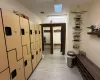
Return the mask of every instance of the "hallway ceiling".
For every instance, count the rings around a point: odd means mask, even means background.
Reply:
[[[82,4],[86,3],[92,0],[17,0],[26,7],[32,12],[36,14],[40,17],[42,18],[45,17],[52,15],[62,15],[67,14],[68,11],[70,6]],[[63,4],[63,9],[62,13],[55,13],[54,10],[54,4],[57,3]],[[44,12],[46,14],[41,14],[40,12]]]

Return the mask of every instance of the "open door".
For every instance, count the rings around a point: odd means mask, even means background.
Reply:
[[[49,23],[45,24],[41,24],[42,28],[42,40],[43,42],[42,47],[44,50],[44,38],[43,31],[43,27],[47,27],[50,26],[50,42],[51,48],[50,49],[52,55],[53,53],[53,46],[54,48],[53,43],[53,27],[55,27],[60,26],[61,28],[61,49],[62,55],[65,55],[65,51],[66,41],[66,23]]]

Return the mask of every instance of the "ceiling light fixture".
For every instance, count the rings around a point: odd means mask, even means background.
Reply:
[[[62,4],[54,4],[54,9],[56,13],[61,13],[62,11]]]

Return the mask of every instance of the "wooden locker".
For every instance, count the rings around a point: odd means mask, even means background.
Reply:
[[[32,68],[31,57],[31,53],[27,53],[27,47],[25,46],[23,46],[23,50],[24,60],[25,74],[26,79],[28,79],[28,78],[32,72]]]
[[[22,58],[22,49],[21,42],[21,38],[20,33],[21,35],[20,31],[19,18],[19,16],[15,15],[15,14],[10,12],[3,9],[2,10],[2,14],[3,20],[4,28],[6,39],[7,51],[11,50],[16,48],[17,52],[17,58],[18,60]]]
[[[35,69],[36,65],[36,52],[34,48],[34,43],[31,44],[32,51],[32,55],[31,56],[32,60],[32,64],[33,70]]]
[[[41,26],[39,24],[39,38],[41,41],[42,37]]]
[[[41,30],[41,26],[39,24],[39,47],[40,59],[42,58],[42,37]]]
[[[15,50],[11,50],[13,51],[9,51],[8,54],[9,59],[10,71],[11,80],[25,80],[24,71],[24,69],[23,58],[18,61],[17,62],[16,57],[17,51]]]
[[[29,28],[29,24],[28,20],[22,17],[20,17],[20,23],[21,29],[22,41],[22,45],[27,45],[28,53],[32,52],[30,50],[30,35],[29,37],[30,33]]]
[[[37,41],[39,38],[38,26],[36,23],[35,28],[35,40]]]
[[[34,43],[36,43],[36,61],[38,65],[39,59],[39,45],[38,40]]]
[[[30,30],[31,42],[32,44],[35,40],[35,24],[34,26],[33,22],[30,21]]]
[[[5,70],[4,72],[0,73],[0,80],[10,80],[10,78],[9,69]]]
[[[1,72],[7,68],[8,68],[8,64],[7,55],[5,43],[4,35],[2,22],[1,17],[1,11],[0,13],[0,72]],[[3,61],[3,62],[2,63],[2,61]]]
[[[35,26],[35,45],[36,57],[36,63],[37,65],[39,60],[38,55],[39,55],[38,48],[38,27],[36,23]]]
[[[33,22],[30,21],[30,29],[32,33],[31,35],[30,33],[31,39],[31,46],[32,56],[31,54],[32,58],[31,56],[32,60],[32,66],[34,70],[36,66],[36,57],[35,44],[35,24],[34,26]]]

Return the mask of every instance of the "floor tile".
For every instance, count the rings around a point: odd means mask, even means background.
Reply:
[[[83,80],[81,75],[80,74],[80,73],[77,68],[78,67],[71,68],[67,67],[66,61],[65,60],[65,56],[61,55],[60,50],[61,49],[56,49],[55,48],[54,53],[52,56],[49,51],[51,50],[49,49],[45,49],[44,53],[43,51],[44,57],[36,69],[32,75],[29,80]]]

